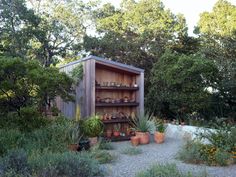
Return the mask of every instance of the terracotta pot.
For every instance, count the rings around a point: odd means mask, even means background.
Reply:
[[[98,138],[96,137],[93,137],[89,138],[89,140],[90,144],[89,142],[90,146],[93,146],[97,144],[98,142]]]
[[[131,139],[131,143],[133,146],[137,146],[138,145],[140,140],[138,136],[132,136]]]
[[[72,151],[78,151],[79,147],[79,145],[77,144],[70,144],[69,146],[68,144],[68,149]]]
[[[154,138],[155,142],[159,144],[164,142],[165,138],[165,134],[164,133],[156,132],[154,134]]]
[[[113,135],[116,137],[120,136],[120,132],[119,131],[115,131],[114,130]]]
[[[140,144],[149,144],[150,140],[150,133],[148,132],[136,132],[136,136],[140,138],[139,139]]]
[[[112,131],[111,130],[107,130],[106,133],[106,137],[111,138],[112,136]]]

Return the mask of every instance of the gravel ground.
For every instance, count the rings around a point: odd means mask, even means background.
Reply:
[[[203,165],[197,165],[187,164],[175,159],[177,153],[183,144],[183,141],[178,140],[171,138],[166,138],[165,144],[159,144],[151,143],[147,145],[138,146],[138,148],[142,149],[142,154],[134,156],[125,155],[121,153],[123,149],[131,146],[129,141],[123,142],[118,142],[112,143],[115,149],[109,152],[117,156],[117,160],[113,163],[104,165],[109,177],[134,177],[136,173],[142,170],[149,168],[152,164],[163,163],[175,163],[180,170],[184,172],[190,172],[194,175],[205,174],[207,172],[208,176],[221,177],[236,177],[236,165],[231,166],[227,167],[211,167]]]

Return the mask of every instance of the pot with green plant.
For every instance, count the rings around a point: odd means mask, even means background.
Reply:
[[[119,123],[114,125],[113,134],[115,137],[119,137],[120,135],[121,124]]]
[[[74,125],[71,129],[70,129],[68,137],[69,137],[69,141],[72,143],[68,145],[68,148],[72,151],[77,151],[79,148],[79,143],[83,135],[81,132],[79,124]]]
[[[95,146],[93,145],[97,144],[98,140],[98,136],[100,136],[102,134],[103,130],[103,124],[100,118],[98,117],[100,116],[95,115],[88,118],[88,119],[84,121],[83,126],[83,130],[84,134],[88,137],[90,142],[90,146]]]
[[[139,136],[139,143],[142,144],[149,144],[150,140],[150,135],[149,131],[150,127],[149,120],[150,122],[150,116],[148,115],[144,115],[140,116],[132,120],[132,122],[131,122],[136,132],[135,133],[138,138]]]
[[[164,142],[165,138],[165,131],[167,127],[168,126],[164,124],[163,121],[155,121],[156,131],[154,134],[154,138],[155,142],[159,144]]]

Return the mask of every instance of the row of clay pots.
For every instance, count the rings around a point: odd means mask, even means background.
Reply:
[[[140,144],[142,145],[145,144],[149,144],[150,142],[150,133],[148,132],[136,132],[136,135],[131,137],[131,144],[134,146],[136,146]],[[154,141],[159,144],[159,143],[163,143],[164,141],[164,137],[165,139],[164,133],[156,132],[154,134]]]

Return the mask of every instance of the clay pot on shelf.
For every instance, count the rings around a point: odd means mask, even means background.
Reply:
[[[97,95],[96,100],[97,104],[99,102],[101,102],[101,98],[98,96]]]
[[[108,129],[106,132],[106,136],[107,138],[111,138],[112,136],[112,130]]]
[[[165,134],[164,133],[156,132],[154,134],[154,139],[156,143],[160,144],[164,142],[165,138]]]
[[[126,95],[123,100],[125,103],[129,102],[129,99]]]
[[[118,131],[113,131],[113,135],[116,137],[119,137],[120,136],[120,132]]]
[[[134,147],[135,146],[139,145],[140,138],[137,136],[132,136],[131,139],[131,143]]]
[[[136,132],[136,136],[140,137],[139,138],[139,140],[140,144],[149,144],[150,140],[150,133],[148,132]]]

